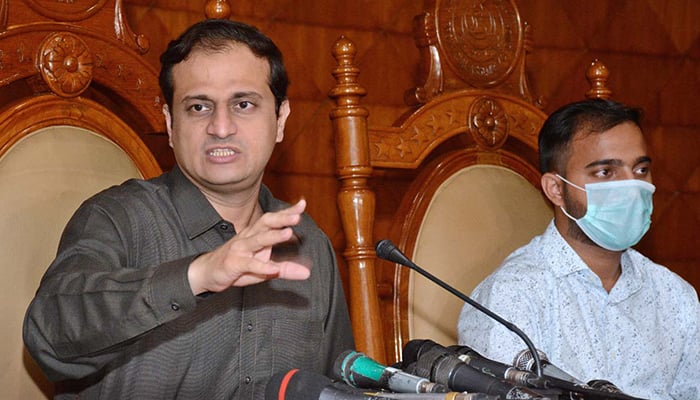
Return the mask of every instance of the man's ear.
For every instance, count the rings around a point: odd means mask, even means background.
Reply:
[[[164,104],[162,108],[162,113],[163,113],[166,126],[166,128],[169,140],[169,144],[171,148],[173,147],[172,140],[172,117],[169,111],[169,108],[167,104]]]
[[[544,193],[549,200],[556,206],[564,206],[563,190],[563,186],[565,183],[554,173],[549,172],[543,174],[541,178],[541,185]]]
[[[287,119],[291,111],[289,102],[286,98],[281,104],[278,112],[277,123],[277,128],[276,143],[280,143],[284,137],[284,131]]]

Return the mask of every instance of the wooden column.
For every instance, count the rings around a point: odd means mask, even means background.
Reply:
[[[341,183],[337,199],[346,241],[346,247],[343,255],[348,264],[349,276],[349,306],[357,350],[381,363],[385,362],[386,358],[382,328],[380,319],[375,272],[375,263],[376,257],[372,235],[374,222],[375,194],[367,183],[372,174],[372,169],[368,141],[367,122],[368,110],[360,104],[360,100],[367,92],[356,82],[360,70],[353,64],[357,50],[351,41],[341,36],[334,46],[333,55],[337,62],[337,67],[332,71],[337,83],[328,95],[335,100],[335,106],[329,115],[333,123],[335,136],[337,175]]]

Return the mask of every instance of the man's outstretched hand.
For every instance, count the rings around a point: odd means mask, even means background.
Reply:
[[[232,286],[246,286],[277,278],[293,280],[303,280],[308,278],[310,274],[309,266],[304,265],[297,261],[285,260],[273,260],[271,256],[273,246],[293,240],[294,236],[291,226],[298,224],[306,206],[305,200],[301,200],[288,208],[275,212],[265,213],[255,222],[238,233],[230,240],[220,247],[211,252],[203,254],[195,259],[190,265],[188,277],[193,293],[197,295],[206,292],[220,292]]]

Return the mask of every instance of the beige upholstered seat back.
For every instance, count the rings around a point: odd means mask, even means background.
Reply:
[[[22,399],[44,398],[51,389],[23,347],[21,333],[24,313],[37,288],[42,275],[55,255],[60,235],[67,221],[82,201],[99,191],[133,177],[141,177],[141,173],[132,160],[120,147],[102,136],[81,128],[69,126],[53,126],[38,130],[22,138],[0,156],[0,253],[4,259],[0,271],[0,353],[3,359],[0,365],[0,386],[3,398]]]
[[[449,177],[439,186],[429,204],[418,232],[413,254],[413,262],[467,295],[484,278],[497,267],[510,252],[526,243],[533,237],[542,232],[552,217],[552,211],[546,199],[536,187],[521,175],[508,168],[492,165],[472,165],[458,171]],[[445,345],[457,344],[456,328],[459,311],[465,302],[412,270],[409,280],[408,330],[410,338],[430,339]]]

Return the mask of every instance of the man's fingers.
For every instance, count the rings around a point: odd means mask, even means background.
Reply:
[[[290,262],[282,262],[279,266],[279,272],[278,277],[279,279],[294,280],[304,280],[309,278],[310,274],[310,268],[304,265],[298,263]]]
[[[234,281],[232,286],[245,286],[258,283],[272,279],[299,280],[304,280],[309,278],[310,274],[310,270],[308,267],[298,263],[286,261],[279,263],[270,262],[268,263],[258,263],[251,265],[249,271],[243,274]]]
[[[306,201],[302,199],[295,204],[285,209],[274,212],[265,213],[256,223],[252,225],[249,234],[254,234],[263,230],[270,229],[280,229],[286,227],[293,226],[299,223],[301,216],[305,209],[306,205]]]

